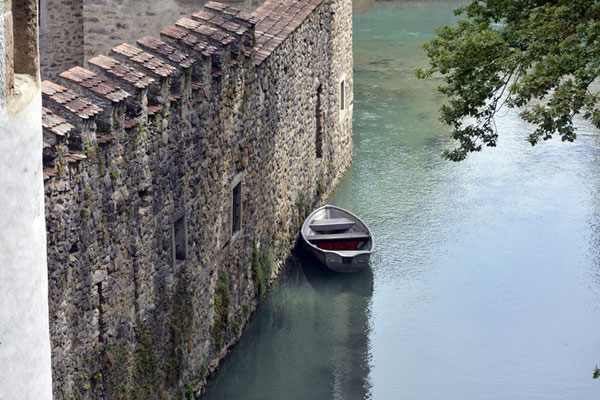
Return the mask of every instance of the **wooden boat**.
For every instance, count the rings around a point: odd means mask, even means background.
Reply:
[[[302,227],[301,234],[311,253],[331,270],[345,273],[356,272],[367,266],[370,256],[374,249],[374,239],[369,229],[358,217],[346,210],[332,205],[325,205],[311,213],[305,221]]]

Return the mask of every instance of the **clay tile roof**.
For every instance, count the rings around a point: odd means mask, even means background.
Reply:
[[[44,129],[46,129],[54,134],[59,136],[63,136],[72,130],[74,127],[59,116],[53,113],[48,109],[42,106],[42,125]]]
[[[195,36],[188,33],[183,29],[174,26],[170,26],[162,30],[161,34],[168,36],[179,41],[183,45],[196,51],[208,57],[215,53],[218,49]]]
[[[267,0],[252,13],[256,23],[255,29],[256,41],[256,45],[254,49],[255,57],[255,64],[259,65],[295,30],[296,30],[323,0],[299,0],[295,1],[283,0]]]
[[[148,109],[148,115],[151,116],[155,115],[156,114],[162,110],[162,106],[158,106],[160,105],[156,106],[149,106]]]
[[[130,96],[129,93],[114,85],[102,77],[93,72],[78,66],[76,66],[60,74],[59,76],[69,80],[83,87],[88,89],[102,97],[106,98],[112,102],[119,102]]]
[[[247,27],[239,24],[231,20],[226,19],[219,15],[210,12],[205,10],[200,10],[193,14],[192,13],[192,17],[197,20],[206,22],[218,27],[230,33],[233,33],[239,36],[244,34],[248,29]]]
[[[98,143],[101,144],[105,144],[110,142],[114,140],[116,138],[112,135],[104,133],[100,133],[96,132],[96,138]]]
[[[131,129],[135,127],[139,124],[137,120],[126,117],[125,120],[125,124],[124,122],[125,129]]]
[[[205,8],[212,9],[218,11],[222,11],[227,8],[227,5],[224,4],[216,1],[209,1],[209,2],[205,4]]]
[[[124,56],[136,64],[149,70],[162,77],[167,77],[176,72],[175,68],[156,57],[138,48],[128,44],[121,44],[113,49],[114,52]]]
[[[141,72],[110,57],[99,55],[89,60],[88,62],[104,70],[109,74],[130,84],[139,89],[143,89],[153,82],[155,82],[153,78],[147,76]]]
[[[234,38],[225,32],[219,29],[209,26],[197,21],[187,18],[182,18],[176,22],[176,25],[192,31],[199,34],[209,38],[222,44],[226,45],[234,41]]]
[[[59,104],[71,112],[83,119],[87,119],[94,116],[103,110],[99,107],[93,104],[88,100],[80,97],[70,90],[62,86],[49,81],[43,81],[41,85],[42,87],[42,92],[46,99],[49,99]]]
[[[87,158],[84,154],[75,152],[74,151],[70,151],[66,156],[65,158],[67,162],[71,163],[75,163],[85,159]]]
[[[50,167],[43,167],[43,180],[47,180],[58,173],[58,171],[56,168]]]
[[[255,16],[247,13],[235,7],[231,6],[215,1],[211,1],[206,3],[204,7],[209,10],[219,12],[236,18],[250,24],[255,24],[256,20]]]
[[[169,98],[170,101],[175,101],[181,99],[183,96],[183,94],[179,92],[173,92],[175,93],[170,93]]]
[[[217,16],[215,14],[205,10],[200,10],[192,14],[193,17],[199,19],[199,20],[210,21]]]
[[[145,46],[155,51],[159,54],[173,62],[178,64],[185,69],[189,67],[196,61],[188,54],[178,50],[174,47],[169,45],[161,40],[150,36],[148,36],[136,41],[141,45]]]

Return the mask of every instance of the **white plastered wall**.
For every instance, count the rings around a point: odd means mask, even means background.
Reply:
[[[22,89],[18,108],[10,107],[10,116],[6,107],[0,109],[0,400],[51,400],[52,396],[47,284],[46,243],[42,163],[41,95],[38,83],[33,82]]]

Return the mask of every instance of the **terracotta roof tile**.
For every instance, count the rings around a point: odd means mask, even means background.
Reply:
[[[74,163],[81,161],[87,158],[84,154],[71,151],[65,156],[65,159],[67,162]]]
[[[176,101],[182,98],[183,96],[183,94],[181,93],[170,93],[169,97],[169,101]]]
[[[135,127],[139,124],[137,120],[126,117],[125,120],[125,124],[124,122],[125,129],[131,129]]]
[[[210,1],[204,5],[205,9],[222,13],[226,15],[230,16],[249,24],[253,24],[256,22],[256,18],[251,14],[249,14],[235,7],[231,6],[215,1]]]
[[[43,180],[47,180],[58,173],[58,171],[56,168],[50,167],[43,167]]]
[[[93,72],[77,66],[63,72],[59,76],[90,90],[100,96],[113,102],[119,102],[130,96],[130,94]]]
[[[223,45],[227,45],[234,41],[234,38],[227,33],[222,30],[188,18],[182,18],[176,22],[176,25],[192,31],[206,37]]]
[[[193,18],[199,21],[203,21],[220,28],[230,33],[235,34],[239,36],[244,34],[248,29],[247,27],[235,22],[231,20],[226,19],[219,15],[205,10],[200,10],[193,14],[192,15]]]
[[[195,36],[190,34],[183,29],[173,26],[169,26],[161,31],[161,34],[176,40],[183,45],[198,52],[207,57],[208,57],[217,52],[217,48],[211,45]]]
[[[121,44],[113,49],[112,51],[125,57],[134,63],[162,77],[166,77],[170,76],[176,72],[175,68],[156,57],[138,48],[128,44]]]
[[[152,116],[162,111],[162,106],[149,106],[148,109],[148,115],[151,116]]]
[[[62,86],[49,81],[42,81],[42,92],[46,99],[49,99],[59,104],[71,112],[83,119],[87,119],[96,115],[103,110],[103,109],[93,104],[88,100],[80,97],[70,90]]]
[[[110,57],[102,55],[99,55],[89,60],[88,62],[100,68],[105,71],[110,75],[124,81],[138,89],[143,89],[150,85],[155,80],[152,78],[147,76],[141,72]]]
[[[295,30],[296,30],[323,0],[299,0],[295,1],[283,0],[267,0],[252,13],[256,23],[255,29],[256,45],[254,49],[255,55],[255,64],[259,65]]]
[[[136,41],[141,45],[153,50],[157,53],[161,55],[174,63],[178,64],[183,68],[188,68],[196,61],[188,54],[178,50],[174,47],[169,45],[161,40],[150,36],[148,36]]]
[[[216,1],[211,1],[206,4],[205,3],[205,7],[213,10],[220,11],[222,11],[228,6],[224,4]]]
[[[71,131],[74,127],[59,116],[53,113],[48,109],[42,106],[42,126],[46,129],[54,134],[59,136],[63,136]]]
[[[115,138],[114,136],[110,134],[108,134],[98,133],[97,131],[96,136],[97,142],[100,144],[105,144],[110,142],[114,140]]]

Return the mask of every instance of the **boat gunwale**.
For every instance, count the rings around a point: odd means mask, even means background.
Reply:
[[[337,255],[341,257],[347,257],[351,255],[344,255],[344,253],[354,253],[351,257],[353,258],[365,254],[370,254],[374,252],[375,248],[375,240],[373,235],[368,225],[364,223],[364,221],[353,213],[347,210],[337,206],[327,204],[318,208],[311,212],[304,222],[301,229],[301,235],[305,242],[310,246],[320,252],[325,253],[332,253]],[[314,214],[321,210],[327,208],[334,208],[350,215],[360,222],[366,229],[369,236],[372,244],[370,250],[345,250],[339,251],[322,249],[311,243],[307,238],[305,233],[305,229],[311,218]]]

